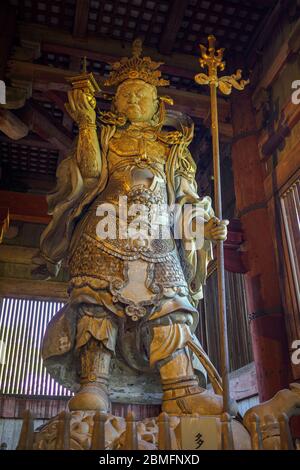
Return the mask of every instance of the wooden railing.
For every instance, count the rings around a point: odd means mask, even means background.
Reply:
[[[274,450],[296,450],[292,439],[288,416],[284,412],[276,419],[269,416],[267,422],[261,424],[258,416],[254,414],[252,415],[249,432],[251,439],[251,450],[263,450],[267,448],[264,444],[264,439],[274,436],[279,438]],[[71,432],[70,423],[72,414],[67,411],[62,411],[58,416],[58,423],[54,450],[71,450],[70,442]],[[99,412],[95,412],[93,419],[93,426],[90,450],[106,450],[106,443],[105,425],[107,418],[106,413]],[[24,413],[23,422],[18,445],[16,450],[30,450],[34,449],[34,416],[28,409]],[[167,413],[163,412],[158,416],[158,439],[157,450],[173,450],[172,445],[170,421],[170,417]],[[124,443],[121,450],[139,450],[138,431],[138,422],[133,412],[129,412],[126,417],[126,425]],[[225,412],[221,417],[221,450],[234,450],[234,443],[232,431],[232,418]]]

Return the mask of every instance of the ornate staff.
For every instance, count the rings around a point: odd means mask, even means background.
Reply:
[[[218,68],[222,71],[225,69],[225,62],[222,61],[224,49],[215,50],[216,38],[212,35],[208,37],[208,52],[206,46],[200,45],[201,55],[199,61],[202,68],[208,67],[208,74],[200,73],[195,76],[195,81],[200,85],[210,85],[211,107],[211,128],[213,149],[214,182],[215,204],[215,211],[218,218],[222,220],[221,181],[220,174],[219,140],[218,121],[217,98],[217,87],[224,94],[229,95],[233,88],[243,90],[250,80],[241,80],[241,70],[230,76],[225,76],[218,78]],[[229,365],[228,343],[227,330],[226,305],[224,267],[224,252],[223,241],[217,241],[217,262],[218,284],[219,317],[220,327],[220,340],[221,362],[223,389],[223,408],[224,413],[230,413]]]

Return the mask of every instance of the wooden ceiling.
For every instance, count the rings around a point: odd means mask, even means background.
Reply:
[[[209,121],[209,99],[206,91],[195,84],[194,78],[199,52],[198,43],[207,43],[207,36],[213,33],[227,50],[227,59],[237,54],[246,55],[250,50],[267,17],[278,2],[271,0],[63,0],[7,0],[10,16],[15,17],[16,27],[14,34],[11,27],[4,35],[6,39],[1,47],[9,50],[8,62],[0,67],[0,71],[5,68],[5,78],[12,87],[25,87],[29,90],[23,106],[11,107],[6,116],[0,109],[0,120],[8,118],[24,124],[28,127],[28,134],[18,140],[13,140],[0,131],[0,157],[5,189],[33,190],[42,192],[54,183],[57,164],[64,156],[77,132],[77,127],[71,121],[64,109],[67,87],[64,77],[68,74],[77,73],[81,69],[82,57],[86,54],[88,70],[93,72],[100,82],[108,74],[110,67],[108,63],[129,52],[128,45],[137,37],[142,38],[147,53],[164,60],[163,73],[170,83],[167,93],[175,99],[175,109],[191,115],[195,122],[198,135],[204,134]],[[222,138],[229,140],[231,133],[229,103],[222,99],[220,103],[220,126]],[[203,172],[207,166],[207,159],[202,158],[200,165]],[[99,98],[99,107],[109,107],[108,103]],[[11,43],[7,40],[11,31]],[[201,143],[194,148],[203,148]],[[0,53],[3,62],[5,55]]]
[[[208,35],[213,34],[219,38],[225,48],[239,52],[245,52],[258,26],[262,21],[276,2],[271,0],[143,0],[49,0],[11,0],[10,3],[16,7],[18,20],[45,25],[67,31],[78,37],[84,37],[88,34],[130,42],[137,37],[143,38],[146,45],[154,47],[166,54],[176,51],[189,54],[198,54],[198,42],[205,42]]]

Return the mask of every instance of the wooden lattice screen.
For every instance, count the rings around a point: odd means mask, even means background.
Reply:
[[[253,361],[252,354],[251,339],[250,335],[243,274],[225,272],[228,327],[229,354],[230,364],[230,371],[236,370],[248,364]],[[218,319],[217,272],[215,271],[209,276],[204,292],[204,300],[201,301],[200,310],[200,320],[198,330],[198,335],[204,347],[215,366],[220,370],[219,323]]]
[[[43,364],[40,352],[42,339],[47,325],[55,313],[64,305],[60,302],[31,300],[22,299],[4,298],[1,303],[0,312],[0,393],[4,394],[23,395],[54,396],[70,396],[71,392],[54,381],[47,372]]]
[[[284,191],[280,198],[281,208],[283,246],[284,263],[283,267],[283,273],[284,295],[286,307],[286,321],[289,344],[291,349],[290,353],[293,354],[292,345],[295,340],[300,340],[300,179],[298,178],[288,189]],[[300,364],[292,364],[294,379],[300,379]]]

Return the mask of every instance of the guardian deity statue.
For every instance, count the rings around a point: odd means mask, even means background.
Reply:
[[[196,166],[188,148],[193,136],[193,122],[186,117],[179,119],[175,131],[164,127],[166,122],[165,97],[158,95],[158,88],[169,84],[161,77],[160,64],[142,56],[141,41],[135,40],[131,58],[124,58],[112,65],[112,70],[105,84],[115,89],[110,111],[95,112],[95,100],[89,92],[77,86],[69,92],[67,108],[70,115],[79,126],[79,134],[73,149],[57,168],[57,188],[48,196],[49,212],[54,217],[41,236],[40,269],[55,276],[62,265],[67,266],[69,273],[68,303],[53,317],[47,328],[43,343],[43,358],[48,371],[58,382],[76,391],[69,403],[69,410],[98,410],[106,412],[110,409],[109,388],[112,361],[117,360],[141,375],[156,374],[161,383],[163,411],[176,415],[193,413],[222,414],[222,397],[201,387],[199,381],[199,365],[188,346],[188,342],[199,343],[194,334],[198,320],[197,304],[202,295],[208,264],[212,257],[212,242],[226,239],[226,221],[220,221],[214,215],[209,197],[199,198],[195,178]],[[150,215],[159,208],[172,208],[162,211],[171,236],[163,237],[160,230],[152,237],[136,236],[127,231],[127,236],[120,235],[125,217],[120,208],[120,198],[127,201],[127,222],[134,218],[131,214],[131,207],[141,204],[148,209]],[[185,207],[185,223],[190,230],[184,231],[182,237],[174,237],[174,223],[183,215]],[[107,236],[99,231],[100,220],[105,220],[108,227],[116,226]],[[200,247],[195,241],[195,232],[203,226],[204,240]],[[108,208],[101,219],[99,208]]]

